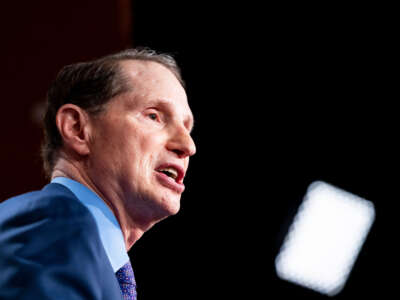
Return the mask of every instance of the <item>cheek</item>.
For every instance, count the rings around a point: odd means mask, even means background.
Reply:
[[[100,170],[100,172],[107,175],[107,177],[111,177],[115,176],[120,172],[121,168],[124,164],[123,163],[124,159],[120,159],[125,157],[123,150],[124,148],[121,143],[117,144],[112,140],[108,139],[97,143],[93,150],[91,159],[95,169]],[[125,162],[125,166],[129,164],[129,162]]]
[[[144,138],[140,140],[140,141],[136,146],[136,150],[134,151],[134,155],[136,155],[137,160],[141,162],[140,163],[139,167],[142,169],[140,171],[144,172],[153,173],[152,172],[156,166],[159,151],[155,144],[148,138]]]
[[[151,134],[153,135],[142,136],[136,145],[136,150],[134,154],[140,163],[136,166],[141,169],[137,170],[140,174],[144,174],[147,179],[146,180],[154,180],[154,171],[160,163],[162,163],[165,158],[165,152],[163,151],[164,147],[163,138],[161,135]]]
[[[124,169],[129,172],[133,172],[135,176],[147,175],[149,171],[154,164],[155,152],[155,148],[150,141],[149,137],[136,133],[137,134],[132,134],[121,137],[116,148],[114,155],[118,157],[117,159],[119,162],[119,168]]]
[[[92,155],[93,163],[95,163],[102,167],[103,171],[115,175],[123,168],[129,165],[132,158],[130,153],[136,149],[131,149],[133,145],[132,146],[123,129],[118,130],[119,126],[102,126],[99,130],[94,140]]]
[[[117,119],[109,123],[108,126],[101,131],[96,144],[97,158],[104,167],[109,170],[105,172],[111,173],[119,178],[126,176],[140,178],[151,178],[154,169],[160,161],[159,160],[163,147],[163,142],[165,138],[162,133],[153,131],[148,128],[132,122],[121,122]]]

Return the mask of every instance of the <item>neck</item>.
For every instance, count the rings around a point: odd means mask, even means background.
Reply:
[[[97,194],[106,204],[111,210],[117,219],[121,228],[124,238],[127,253],[139,238],[140,239],[143,234],[154,225],[154,222],[148,222],[148,224],[144,224],[141,221],[140,225],[131,218],[123,205],[123,203],[116,194],[103,192],[104,189],[99,188],[96,184],[81,167],[79,163],[71,161],[66,157],[61,154],[54,168],[52,174],[51,179],[58,177],[65,177],[76,181],[84,185]]]

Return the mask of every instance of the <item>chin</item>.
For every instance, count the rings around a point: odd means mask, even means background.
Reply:
[[[167,217],[171,215],[174,215],[178,213],[180,209],[180,197],[168,197],[167,199],[163,199],[162,204],[163,202],[163,208]]]

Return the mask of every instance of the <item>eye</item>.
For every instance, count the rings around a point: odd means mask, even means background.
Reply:
[[[153,121],[157,122],[161,122],[161,120],[159,112],[155,111],[156,110],[152,110],[148,112],[147,111],[146,117]]]
[[[158,115],[155,113],[152,113],[148,114],[148,117],[153,120],[156,121],[158,120]]]

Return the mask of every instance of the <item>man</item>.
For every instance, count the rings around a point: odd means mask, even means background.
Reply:
[[[0,299],[122,299],[136,299],[135,281],[127,252],[143,234],[159,221],[179,211],[181,194],[184,190],[183,180],[188,167],[189,157],[195,154],[195,145],[190,135],[193,125],[193,116],[188,104],[183,82],[177,65],[170,56],[157,54],[150,50],[135,50],[131,49],[90,62],[67,66],[61,70],[48,93],[44,127],[45,140],[42,147],[42,154],[47,174],[52,181],[40,191],[35,191],[9,199],[0,204]]]

